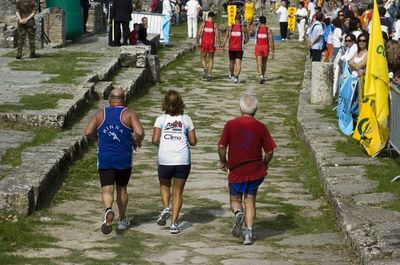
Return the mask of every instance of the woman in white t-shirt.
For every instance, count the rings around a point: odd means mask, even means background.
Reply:
[[[163,208],[157,221],[157,225],[165,226],[167,219],[172,215],[170,230],[171,234],[176,234],[180,232],[178,225],[178,219],[183,200],[182,199],[183,190],[191,168],[190,149],[189,145],[193,146],[196,145],[197,141],[193,123],[190,117],[183,113],[185,106],[181,96],[177,91],[169,90],[166,94],[162,105],[162,109],[165,113],[157,117],[153,130],[152,143],[158,146],[158,174],[160,186],[160,194]],[[171,197],[171,183],[172,185],[172,213],[169,206]]]
[[[333,60],[334,60],[342,45],[343,36],[342,29],[342,23],[340,19],[339,18],[335,18],[332,22],[333,26],[335,27],[333,33],[332,37],[333,51]]]

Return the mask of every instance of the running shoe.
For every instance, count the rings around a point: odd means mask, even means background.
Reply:
[[[244,216],[243,212],[239,211],[240,212],[237,212],[235,216],[235,220],[234,225],[232,229],[232,235],[235,237],[240,237],[243,233],[243,228],[242,228],[245,218],[245,214]]]
[[[264,75],[260,75],[259,78],[259,84],[263,84],[265,81],[264,77],[262,76]]]
[[[234,84],[235,83],[239,83],[239,77],[238,76],[234,76],[233,79]]]
[[[244,236],[243,245],[252,245],[254,241],[253,237],[251,235],[247,235],[247,234]]]
[[[166,220],[170,217],[171,213],[171,212],[170,208],[166,208],[162,210],[157,220],[157,224],[161,226],[165,226],[166,224]]]
[[[112,229],[112,225],[115,214],[113,210],[111,209],[109,209],[105,212],[104,219],[103,223],[101,227],[101,231],[105,234],[107,234],[111,233]]]
[[[208,71],[208,69],[206,68],[204,68],[202,77],[203,79],[207,79]]]
[[[172,224],[170,227],[170,233],[172,234],[176,234],[180,233],[180,228],[179,230],[178,224]]]
[[[211,81],[212,79],[211,75],[208,75],[207,77],[207,81]]]
[[[118,221],[118,230],[126,230],[130,224],[130,220],[128,216],[126,216],[121,220],[120,218]]]

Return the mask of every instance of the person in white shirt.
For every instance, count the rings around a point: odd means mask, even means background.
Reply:
[[[288,11],[286,7],[287,4],[286,1],[281,1],[281,6],[277,9],[276,14],[278,15],[279,21],[280,30],[281,38],[283,42],[286,41],[288,32],[288,15],[289,17]]]
[[[393,38],[394,40],[399,41],[400,41],[400,12],[399,12],[396,17],[396,20],[394,24],[394,28],[395,32]]]
[[[314,0],[309,0],[307,7],[309,14],[309,22],[310,24],[313,20],[313,18],[316,12],[316,3],[315,5]]]
[[[306,25],[308,13],[306,8],[304,7],[305,5],[303,1],[300,1],[299,3],[299,7],[296,12],[295,15],[298,27],[299,36],[298,40],[299,42],[303,42],[305,39],[305,35]]]
[[[159,0],[162,1],[162,15],[164,15],[163,18],[163,35],[164,43],[167,47],[169,44],[169,34],[171,23],[171,19],[173,12],[173,7],[170,0]]]
[[[322,12],[318,12],[316,15],[316,18],[309,30],[309,35],[311,59],[313,61],[321,61],[321,60],[323,49],[324,28],[322,22],[323,16],[324,16]]]
[[[332,22],[332,23],[335,28],[333,32],[333,37],[332,41],[333,47],[333,61],[336,57],[336,56],[340,49],[342,44],[342,34],[343,36],[342,29],[342,24],[340,19],[339,18],[335,18]]]
[[[357,54],[358,50],[358,48],[356,42],[356,38],[354,34],[347,34],[345,37],[345,42],[346,50],[344,54],[341,58],[341,61],[349,61]]]
[[[201,9],[201,7],[198,2],[197,0],[190,0],[186,3],[185,10],[186,8],[187,18],[188,34],[188,38],[196,38],[197,34],[198,14]]]
[[[185,106],[181,96],[176,90],[170,90],[166,93],[162,105],[162,109],[165,113],[157,117],[153,128],[152,143],[158,147],[158,174],[160,186],[160,193],[163,209],[158,217],[157,224],[164,227],[168,218],[172,215],[170,230],[170,234],[176,234],[180,232],[178,225],[178,218],[183,201],[182,196],[185,184],[190,172],[191,166],[190,149],[189,145],[196,146],[197,140],[193,123],[190,117],[184,113]],[[171,193],[172,193],[172,212],[169,206],[170,205]],[[172,185],[172,192],[171,191],[171,183]]]

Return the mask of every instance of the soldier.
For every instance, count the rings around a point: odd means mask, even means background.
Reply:
[[[35,0],[19,0],[16,5],[16,13],[18,20],[18,32],[19,36],[18,38],[17,59],[22,59],[22,49],[25,41],[25,37],[26,33],[28,34],[30,50],[30,58],[36,58],[35,49],[35,29],[36,29],[34,17],[36,13],[36,7]]]

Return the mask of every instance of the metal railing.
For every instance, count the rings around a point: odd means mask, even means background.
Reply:
[[[390,99],[389,132],[389,141],[390,147],[394,149],[399,155],[400,153],[400,90],[397,88],[392,84],[390,87]]]

